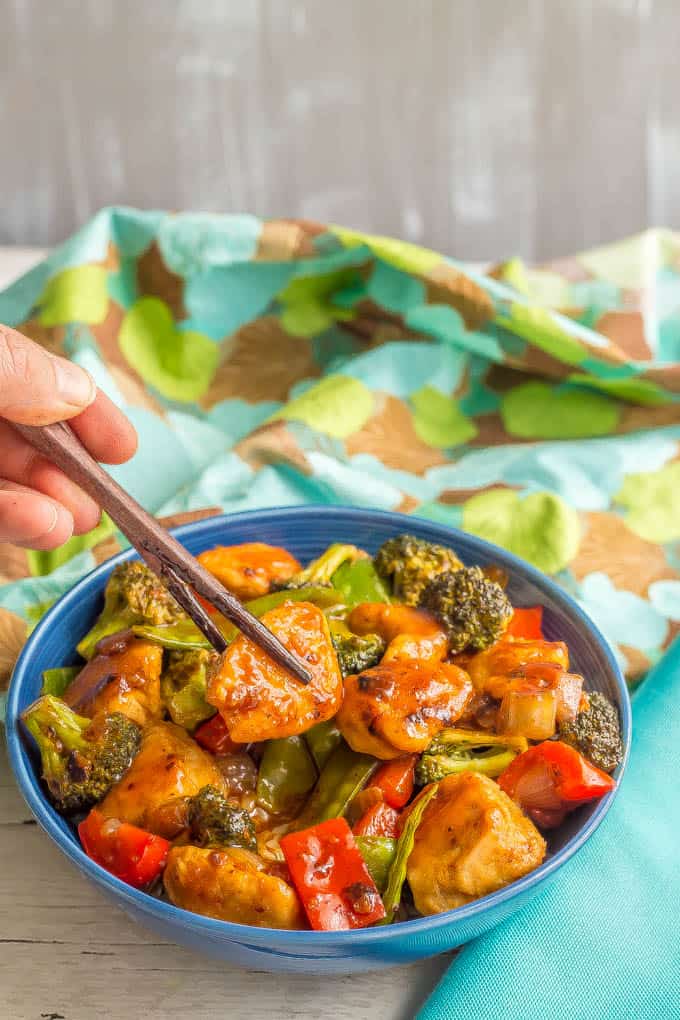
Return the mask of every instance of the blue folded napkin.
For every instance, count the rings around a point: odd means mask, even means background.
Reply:
[[[418,1016],[418,1020],[608,1020],[673,1020],[680,1017],[680,652],[678,640],[651,673],[634,698],[634,735],[630,761],[622,782],[622,791],[599,830],[542,894],[512,918],[468,946],[458,956]]]

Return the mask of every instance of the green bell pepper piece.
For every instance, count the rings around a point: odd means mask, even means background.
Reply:
[[[304,739],[300,736],[292,736],[287,738],[273,739],[266,742],[262,759],[260,765],[256,793],[258,804],[270,813],[280,815],[293,814],[316,783],[317,777],[317,770]]]
[[[350,608],[365,602],[375,602],[390,603],[391,601],[387,588],[377,573],[371,559],[367,558],[344,563],[332,576],[332,585],[340,594],[345,605]]]
[[[58,698],[62,698],[64,693],[70,684],[80,671],[82,667],[78,666],[71,666],[67,667],[60,667],[44,670],[42,674],[42,684],[41,695],[52,695]]]
[[[307,745],[318,769],[322,770],[333,752],[342,741],[342,736],[333,719],[317,724],[304,734]]]
[[[364,858],[369,872],[381,894],[385,891],[387,884],[391,867],[396,853],[397,841],[393,838],[374,836],[355,837],[357,844]]]
[[[438,784],[434,784],[424,789],[415,805],[408,816],[398,840],[395,855],[389,870],[388,882],[383,897],[386,914],[382,924],[391,923],[401,900],[403,885],[406,879],[407,864],[414,845],[415,834],[427,806],[437,792]]]
[[[354,752],[343,741],[328,759],[320,775],[316,785],[296,825],[297,829],[310,827],[326,820],[342,816],[355,795],[362,789],[368,779],[379,763],[371,756]]]

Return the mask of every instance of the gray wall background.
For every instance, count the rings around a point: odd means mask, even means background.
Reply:
[[[519,253],[533,259],[558,256],[655,225],[680,226],[680,0],[164,0],[0,0],[0,244],[51,244],[65,237],[102,205],[117,203],[154,207],[253,212],[265,216],[296,216],[333,221],[408,238],[462,258],[481,259]]]

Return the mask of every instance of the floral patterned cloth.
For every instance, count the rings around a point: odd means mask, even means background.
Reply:
[[[552,575],[582,603],[614,644],[632,682],[660,658],[680,627],[680,234],[659,230],[532,270],[516,259],[482,273],[422,248],[333,226],[297,221],[262,221],[254,217],[148,212],[109,208],[0,296],[0,320],[85,366],[134,422],[141,439],[137,456],[111,473],[154,513],[172,523],[214,512],[309,502],[349,503],[401,510],[453,525],[505,546]],[[28,628],[77,578],[122,546],[122,538],[106,518],[95,531],[50,554],[0,545],[0,679],[6,681]]]

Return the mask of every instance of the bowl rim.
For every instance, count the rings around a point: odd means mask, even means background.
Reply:
[[[603,821],[619,791],[629,756],[632,726],[631,702],[628,688],[610,643],[575,600],[543,572],[501,547],[449,525],[410,514],[338,504],[306,504],[249,510],[206,517],[170,530],[178,540],[226,525],[247,524],[295,513],[296,518],[329,517],[329,527],[337,516],[369,522],[398,524],[429,534],[430,538],[455,545],[456,540],[471,549],[490,553],[512,572],[524,576],[569,614],[603,651],[618,689],[624,756],[616,771],[617,787],[600,800],[585,824],[553,855],[528,874],[501,889],[456,909],[383,926],[328,932],[263,928],[211,918],[188,911],[127,885],[91,860],[76,841],[63,832],[37,778],[27,761],[19,724],[19,696],[36,648],[63,608],[106,577],[116,565],[137,555],[131,547],[102,562],[72,586],[49,609],[30,634],[15,665],[8,692],[5,725],[10,764],[25,801],[41,827],[78,869],[110,894],[172,928],[177,925],[202,931],[206,935],[243,943],[246,938],[261,942],[274,937],[300,946],[363,945],[389,938],[430,933],[487,912],[541,884],[558,870],[584,846]]]

